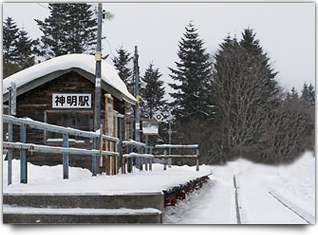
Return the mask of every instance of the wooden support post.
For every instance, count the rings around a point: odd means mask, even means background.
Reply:
[[[109,133],[108,132],[108,96],[109,95],[105,94],[105,134],[107,137]],[[109,156],[106,156],[106,160],[105,167],[106,175],[109,175]],[[108,140],[106,140],[105,143],[105,150],[108,151],[109,151],[108,142]]]
[[[64,152],[63,157],[63,179],[68,179],[69,177],[69,154],[65,154]],[[68,134],[65,134],[64,132],[63,137],[63,147],[69,147],[69,141]]]
[[[103,126],[104,125],[100,124],[99,129],[100,130],[99,137],[99,151],[100,167],[104,166],[103,165],[103,163],[104,159],[102,154],[103,148]]]
[[[26,150],[20,150],[20,183],[22,183],[26,184],[27,182],[27,163]],[[24,125],[22,125],[20,129],[21,141],[22,143],[26,143],[26,131],[27,127]]]

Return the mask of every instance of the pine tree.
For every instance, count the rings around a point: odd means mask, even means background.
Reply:
[[[112,60],[116,69],[117,69],[119,76],[123,81],[126,85],[128,89],[132,94],[133,92],[133,85],[134,85],[132,81],[132,69],[128,67],[129,62],[132,60],[131,54],[126,50],[122,47],[117,50],[116,51],[118,55],[118,56],[113,58]]]
[[[307,104],[310,106],[315,106],[315,90],[313,86],[312,85],[311,83],[308,87],[307,83],[304,83],[302,93],[301,99]]]
[[[178,56],[181,62],[175,62],[176,68],[177,69],[169,68],[171,72],[170,77],[177,82],[174,84],[169,84],[175,91],[174,93],[170,93],[171,97],[175,99],[172,105],[174,109],[173,113],[178,121],[187,121],[193,118],[206,119],[212,116],[207,108],[210,104],[210,92],[211,70],[211,64],[210,57],[205,48],[203,47],[204,43],[199,37],[197,30],[191,22],[185,29],[186,31],[180,41],[179,44]]]
[[[14,63],[12,56],[16,49],[16,41],[18,37],[18,32],[19,30],[16,24],[11,17],[8,17],[8,18],[4,20],[3,25],[3,78],[5,78],[19,71],[20,69],[18,65]]]
[[[248,28],[243,31],[242,35],[243,39],[240,42],[240,46],[246,49],[250,55],[257,57],[258,63],[262,63],[262,73],[265,78],[264,82],[266,82],[264,91],[261,98],[260,102],[265,101],[269,107],[267,108],[272,109],[278,107],[280,103],[279,95],[280,93],[280,89],[277,82],[275,78],[278,73],[274,71],[269,61],[270,59],[267,54],[263,50],[263,49],[260,45],[260,41],[255,38],[256,34],[253,30]]]
[[[165,91],[163,86],[164,82],[159,80],[162,75],[161,73],[160,75],[159,68],[155,69],[153,64],[151,63],[147,69],[146,68],[145,74],[142,80],[146,83],[145,88],[141,89],[142,98],[144,103],[142,108],[144,113],[148,114],[149,118],[152,119],[154,118],[154,113],[158,110],[163,110],[164,106],[166,102],[164,99]]]
[[[291,98],[294,99],[298,99],[298,93],[296,89],[295,88],[294,86],[291,90]]]
[[[95,49],[97,34],[97,20],[94,16],[94,12],[91,9],[91,5],[84,3],[74,3],[69,5],[69,11],[68,20],[70,23],[66,26],[69,26],[67,32],[71,32],[66,35],[66,40],[71,43],[67,43],[67,51],[71,53],[82,53],[86,52],[91,54]]]
[[[20,29],[18,33],[18,38],[15,44],[16,48],[16,49],[12,57],[15,63],[18,64],[21,70],[29,67],[35,64],[35,56],[40,56],[41,54],[39,50],[38,49],[39,41],[30,39],[27,32],[23,29]]]
[[[39,40],[34,40],[29,37],[27,31],[24,29],[19,29],[16,24],[10,16],[4,21],[3,28],[3,74],[4,78],[17,72],[21,70],[29,67],[35,64],[35,57],[42,55],[38,49]]]
[[[141,82],[143,84],[140,89],[141,99],[140,108],[141,106],[141,117],[148,119],[154,119],[154,115],[156,111],[164,111],[166,107],[166,100],[164,100],[165,90],[163,81],[159,80],[162,75],[159,71],[159,69],[154,67],[153,63],[150,63],[146,70]],[[153,146],[159,143],[158,141],[164,139],[168,136],[167,131],[167,124],[163,122],[159,122],[159,136],[156,135],[148,137],[148,143]]]
[[[91,53],[95,47],[96,43],[97,21],[93,11],[90,9],[91,5],[84,3],[49,3],[50,16],[43,21],[36,19],[36,21],[44,35],[40,38],[43,44],[43,49],[45,49],[49,58],[70,53]]]
[[[19,37],[18,34],[19,29],[16,24],[11,17],[9,17],[3,21],[3,58],[4,62],[8,63],[12,63],[13,62],[11,57],[15,50],[16,50],[15,45],[17,38]]]
[[[311,106],[315,106],[315,89],[311,83],[308,88],[309,100],[309,105]]]

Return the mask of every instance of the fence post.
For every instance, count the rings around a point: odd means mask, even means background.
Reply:
[[[145,170],[148,171],[148,164],[149,160],[148,162],[149,159],[148,158],[144,158],[145,164]],[[145,154],[148,154],[148,146],[146,146],[145,149]]]
[[[164,158],[164,170],[167,170],[167,162],[166,158]],[[164,153],[165,156],[167,155],[167,151],[165,148]]]
[[[132,162],[131,158],[127,158],[127,172],[130,173],[132,172]]]
[[[196,161],[196,171],[199,171],[199,148],[197,148],[196,153],[197,156]]]
[[[20,183],[22,183],[26,184],[27,182],[27,165],[26,150],[20,150]],[[24,125],[22,125],[20,129],[21,141],[22,143],[26,143],[26,126]]]
[[[143,169],[143,162],[144,158],[143,157],[139,157],[139,170],[142,171]],[[141,147],[139,151],[140,154],[143,154],[143,148]]]
[[[126,152],[127,147],[123,145],[122,141],[120,139],[120,157],[121,161],[122,173],[125,174],[126,174],[126,164],[128,164],[126,158],[123,157],[124,153],[125,152]]]
[[[14,150],[9,149],[8,152],[8,185],[12,184],[12,151]],[[10,123],[8,125],[8,141],[11,142],[13,141],[13,125],[14,124]]]
[[[113,156],[113,170],[112,175],[116,175],[117,173],[117,160],[118,156],[114,155]],[[117,150],[117,144],[115,141],[113,144],[113,152],[116,152]]]
[[[65,154],[64,152],[63,157],[63,179],[68,179],[69,177],[69,154]],[[63,147],[67,147],[68,149],[69,145],[69,141],[68,134],[63,133]]]
[[[152,171],[152,164],[153,160],[151,157],[149,160],[149,170]],[[150,154],[152,154],[153,149],[154,148],[150,147]]]
[[[92,155],[92,176],[97,176],[97,171],[98,167],[97,162],[97,155]],[[96,145],[97,139],[98,138],[93,138],[92,148],[95,149],[96,149],[97,143]]]

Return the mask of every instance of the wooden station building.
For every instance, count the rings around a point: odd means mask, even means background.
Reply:
[[[93,131],[94,127],[95,73],[95,58],[93,55],[79,54],[71,54],[54,58],[33,66],[10,76],[3,80],[3,104],[8,105],[9,94],[8,89],[11,86],[12,82],[16,84],[17,91],[16,106],[16,117],[26,117],[47,123],[89,131]],[[105,61],[102,61],[102,79],[101,86],[102,90],[101,105],[101,122],[104,127],[105,107],[105,103],[104,94],[110,94],[113,100],[114,119],[124,118],[126,104],[135,105],[137,101],[128,91],[126,86],[120,78],[114,68]],[[31,143],[61,146],[62,142],[62,134],[43,131],[32,129],[28,129],[27,142]],[[41,153],[34,153],[28,157],[28,161],[41,165],[46,164],[51,165],[61,163],[62,159],[60,156],[43,157]],[[82,157],[78,156],[74,157],[70,156],[70,165],[91,168],[91,158],[84,156]],[[90,140],[69,136],[69,143],[70,147],[83,148],[91,148]],[[19,141],[19,127],[14,126],[13,141]],[[125,132],[125,128],[121,130],[117,127],[117,132],[113,134],[116,137],[124,136],[119,133],[120,131]],[[18,151],[12,157],[19,157]],[[4,135],[7,129],[4,125]]]

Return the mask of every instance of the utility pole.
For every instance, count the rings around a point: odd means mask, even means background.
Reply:
[[[135,80],[135,96],[137,100],[137,103],[135,109],[135,140],[139,142],[140,142],[140,119],[139,100],[139,69],[138,62],[139,54],[138,56],[137,46],[135,46],[134,63],[134,74]]]
[[[100,127],[100,123],[101,103],[101,45],[102,25],[102,3],[98,3],[98,17],[97,38],[97,47],[95,55],[96,64],[96,68],[95,73],[96,73],[95,82],[95,97],[94,118],[94,131],[98,130]]]

